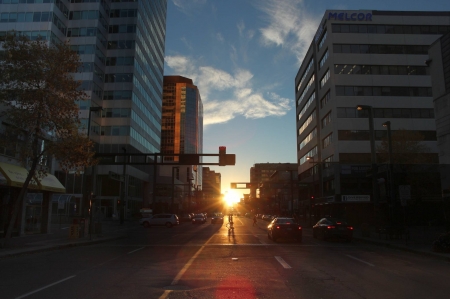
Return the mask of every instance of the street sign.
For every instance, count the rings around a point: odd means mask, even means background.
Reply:
[[[407,205],[407,201],[411,199],[411,186],[409,185],[399,185],[399,196],[401,203],[402,206],[406,206]]]

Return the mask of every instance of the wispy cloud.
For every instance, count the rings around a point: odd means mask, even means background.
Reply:
[[[310,15],[306,10],[304,6],[304,0],[261,0],[257,2],[257,7],[266,14],[266,17],[269,24],[265,27],[260,29],[263,45],[268,46],[279,46],[291,52],[296,56],[298,61],[301,62],[308,48],[317,28],[320,17]]]
[[[166,65],[179,75],[191,78],[198,87],[203,101],[204,109],[204,124],[208,125],[226,122],[240,115],[250,119],[262,118],[272,116],[284,116],[291,108],[291,101],[272,92],[265,93],[260,91],[256,91],[253,87],[253,75],[250,71],[243,69],[237,69],[231,73],[209,66],[197,66],[197,62],[194,59],[183,56],[166,56]]]
[[[177,8],[181,11],[187,15],[192,15],[198,9],[198,5],[203,5],[207,3],[207,0],[188,0],[190,1],[182,0],[172,0],[172,1]]]

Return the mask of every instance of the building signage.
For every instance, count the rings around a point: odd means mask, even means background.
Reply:
[[[365,13],[359,12],[361,13],[352,12],[354,13],[348,12],[329,12],[328,16],[328,20],[350,21],[372,21],[372,14],[370,13]]]
[[[370,202],[370,195],[342,195],[341,200],[342,198],[342,202]]]

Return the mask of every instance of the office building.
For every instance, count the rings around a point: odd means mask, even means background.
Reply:
[[[82,81],[81,87],[85,90],[88,96],[88,101],[79,102],[80,115],[86,128],[90,127],[89,136],[96,144],[95,149],[97,153],[158,153],[160,149],[163,75],[167,5],[167,0],[145,0],[127,1],[95,0],[88,1],[52,0],[47,1],[30,0],[26,1],[0,1],[1,20],[0,25],[0,39],[13,30],[34,40],[40,37],[52,43],[69,42],[73,50],[79,54],[82,62],[80,73],[75,74],[75,79]],[[123,196],[127,216],[137,213],[141,207],[150,204],[152,197],[153,170],[151,166],[145,165],[112,166],[106,165],[98,166],[93,170],[87,168],[83,176],[75,176],[58,170],[55,163],[53,172],[66,187],[67,208],[64,212],[65,216],[79,215],[85,207],[90,193],[94,196],[94,211],[104,217],[116,217],[119,213],[117,202]],[[126,184],[116,180],[125,172]]]
[[[371,204],[387,203],[393,197],[405,204],[407,200],[432,200],[437,196],[439,187],[436,182],[439,175],[435,170],[408,169],[412,173],[429,172],[430,184],[414,184],[404,181],[395,181],[395,174],[406,170],[398,169],[396,161],[401,157],[406,159],[405,164],[437,165],[438,161],[438,150],[436,136],[436,128],[430,72],[426,64],[429,46],[445,33],[450,31],[450,12],[343,10],[327,10],[295,78],[297,146],[299,181],[304,189],[299,191],[305,203],[305,213],[314,204],[318,209],[316,214],[348,214],[347,208],[364,219],[372,210]],[[417,152],[394,152],[393,170],[389,170],[386,146],[388,128],[392,133],[392,139],[412,138],[422,148]]]
[[[161,152],[164,156],[164,162],[171,162],[175,163],[179,161],[178,154],[202,154],[203,140],[203,106],[199,90],[191,79],[180,76],[164,76],[163,85],[162,117],[161,126]],[[191,165],[169,166],[163,165],[159,167],[159,176],[173,176],[188,185],[187,191],[188,195],[202,185],[202,170],[200,165]]]
[[[201,192],[198,192],[197,202],[199,207],[203,207],[205,211],[212,212],[219,212],[223,210],[223,198],[221,192],[221,173],[218,173],[208,167],[202,167],[202,181]]]
[[[445,202],[446,200],[447,209],[450,209],[450,33],[448,33],[432,44],[429,51],[429,59],[427,63],[430,67],[430,72],[432,80],[432,84],[436,122],[436,126],[439,154],[439,161],[441,169],[441,179],[442,195]]]

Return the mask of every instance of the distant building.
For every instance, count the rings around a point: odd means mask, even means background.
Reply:
[[[380,164],[374,182],[372,178],[369,115],[371,110],[373,117],[373,134],[376,148],[380,147],[382,140],[387,138],[387,130],[382,124],[388,121],[393,134],[402,129],[423,135],[423,143],[430,151],[420,153],[420,158],[427,163],[426,170],[417,165],[408,172],[429,172],[426,176],[431,181],[425,185],[396,181],[394,193],[399,204],[399,185],[410,185],[411,201],[434,200],[439,196],[439,170],[428,166],[438,164],[438,147],[430,72],[426,64],[429,46],[445,33],[450,31],[450,12],[345,10],[327,10],[295,78],[297,149],[299,180],[305,191],[312,188],[319,214],[346,214],[345,209],[349,208],[361,218],[353,221],[366,220],[372,204],[376,201],[385,204],[390,200],[391,174],[387,165],[389,160],[377,150],[375,165]],[[304,201],[308,201],[307,192],[301,192]],[[357,105],[361,105],[361,112],[356,109]]]
[[[201,154],[203,150],[203,106],[199,90],[191,79],[180,76],[164,76],[163,87],[162,115],[161,124],[161,153],[168,156],[164,156],[164,161],[169,162],[178,162],[178,156],[170,156],[170,154]],[[201,166],[195,165],[181,165],[179,166],[159,166],[159,176],[171,176],[173,167],[177,169],[174,173],[178,174],[176,178],[187,184],[185,190],[187,197],[202,184],[202,171]],[[179,206],[179,210],[183,207]],[[183,203],[186,204],[186,199]],[[188,207],[184,207],[184,210]]]
[[[213,170],[208,167],[203,167],[202,171],[203,171],[201,191],[198,195],[201,195],[199,202],[199,206],[206,206],[207,210],[212,212],[217,211],[221,211],[222,201],[223,200],[221,192],[221,173],[217,173]]]
[[[443,196],[450,202],[450,33],[446,34],[431,45],[429,52],[430,59],[426,62],[430,65],[433,93],[436,122],[436,129],[439,153],[439,160],[441,167],[441,181]]]

